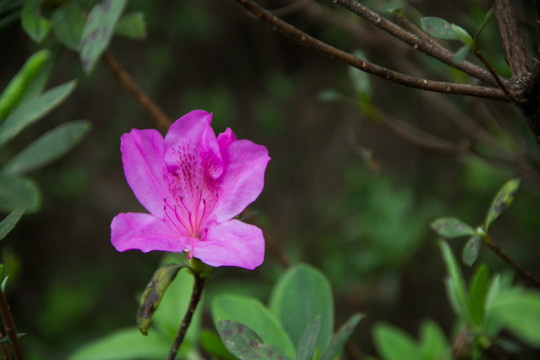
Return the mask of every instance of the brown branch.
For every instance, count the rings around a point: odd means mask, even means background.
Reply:
[[[14,357],[15,360],[24,360],[25,358],[22,352],[21,345],[18,337],[17,332],[10,308],[5,297],[4,293],[0,289],[0,315],[1,315],[5,330],[9,339]]]
[[[351,54],[327,44],[311,36],[280,19],[270,13],[251,0],[233,0],[262,21],[268,24],[278,31],[301,44],[307,47],[317,51],[333,59],[337,60],[384,79],[406,86],[419,89],[450,94],[468,95],[478,97],[502,101],[508,101],[507,97],[500,89],[488,87],[429,80],[409,76],[368,62]]]
[[[468,74],[489,84],[495,84],[491,75],[485,70],[467,61],[463,61],[459,63],[454,63],[453,58],[454,54],[441,46],[436,46],[412,33],[404,29],[367,8],[354,0],[332,0],[348,10],[356,14],[372,24],[396,38],[406,43],[415,49],[446,64],[447,65],[460,70]]]
[[[523,40],[518,27],[514,10],[512,5],[512,1],[508,0],[493,0],[494,8],[497,20],[499,25],[499,29],[502,39],[503,45],[512,73],[512,77],[520,77],[528,72],[527,65],[527,57]]]
[[[531,276],[530,272],[526,270],[519,265],[507,254],[499,247],[495,244],[491,238],[486,234],[482,239],[485,245],[487,246],[503,259],[505,261],[523,277],[540,290],[540,282]]]
[[[137,85],[129,73],[125,71],[111,53],[105,52],[102,57],[105,63],[106,63],[117,79],[136,99],[141,105],[141,106],[147,110],[161,128],[166,129],[172,124],[172,121],[159,106],[150,99]]]
[[[167,360],[174,360],[186,334],[186,333],[201,297],[205,284],[206,279],[205,277],[195,273],[193,273],[194,278],[194,282],[192,294],[188,308],[185,315],[167,358]]]

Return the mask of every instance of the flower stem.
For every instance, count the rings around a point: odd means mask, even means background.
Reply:
[[[532,274],[523,268],[518,264],[507,254],[498,246],[494,243],[490,236],[486,234],[483,238],[483,243],[487,246],[503,259],[505,261],[523,277],[540,290],[540,282],[530,275]]]
[[[204,288],[206,279],[205,277],[194,273],[194,277],[195,281],[193,287],[192,295],[190,301],[189,306],[182,322],[180,328],[168,355],[167,360],[174,360],[179,348],[182,343],[192,319],[194,313],[201,298],[202,292]]]
[[[4,294],[0,288],[0,313],[3,323],[6,332],[10,342],[15,360],[23,360],[25,359],[23,354],[21,348],[14,322],[10,309]]]

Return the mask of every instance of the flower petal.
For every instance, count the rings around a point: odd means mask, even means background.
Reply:
[[[253,225],[247,224],[237,220],[230,220],[209,229],[206,239],[203,241],[197,241],[194,250],[193,256],[199,259],[208,265],[216,267],[221,266],[236,266],[252,270],[261,264],[264,259],[264,239],[262,230]]]
[[[226,171],[223,176],[222,189],[219,201],[214,211],[217,221],[220,222],[228,220],[237,215],[242,211],[259,196],[264,186],[264,174],[269,160],[270,160],[266,146],[258,145],[248,140],[238,140],[231,143],[228,147],[223,149],[223,155]]]
[[[148,252],[154,250],[176,252],[180,252],[184,250],[186,245],[185,239],[181,238],[178,232],[166,223],[151,215],[140,213],[121,213],[114,217],[111,223],[111,242],[117,251],[124,251],[133,249],[137,249],[143,252]]]
[[[164,180],[165,165],[164,160],[164,145],[163,138],[160,133],[155,130],[140,130],[134,129],[129,133],[122,135],[121,140],[121,150],[125,176],[128,183],[140,203],[152,214],[163,219],[163,213],[164,199],[169,197],[169,191],[167,185]]]

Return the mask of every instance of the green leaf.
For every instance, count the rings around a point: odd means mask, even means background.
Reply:
[[[375,326],[373,333],[375,346],[379,355],[385,360],[401,360],[408,359],[406,360],[421,359],[421,351],[412,338],[401,330],[393,326],[380,323]]]
[[[318,100],[325,102],[329,102],[336,101],[346,102],[350,100],[342,93],[336,90],[332,89],[322,89],[317,95]]]
[[[50,50],[45,49],[35,53],[27,59],[20,71],[15,75],[6,88],[0,95],[0,121],[4,120],[8,113],[14,109],[19,103],[25,93],[32,82],[38,75],[47,62],[51,57],[52,54]]]
[[[437,219],[431,223],[431,228],[435,231],[441,236],[448,239],[458,237],[474,235],[475,231],[472,227],[467,224],[456,218],[448,217],[450,218],[441,218]]]
[[[331,360],[337,358],[341,353],[347,341],[359,322],[364,316],[360,314],[355,314],[343,325],[335,335],[327,349],[324,352],[318,360]]]
[[[505,211],[507,207],[511,204],[518,189],[520,183],[520,179],[512,179],[505,184],[499,191],[493,200],[490,207],[485,220],[485,230],[487,231],[490,225],[501,213]]]
[[[445,20],[441,18],[435,17],[424,17],[420,19],[421,27],[423,30],[432,36],[438,38],[450,40],[457,40],[459,39],[456,33],[452,28],[452,24]]]
[[[38,97],[30,99],[19,106],[6,118],[5,122],[0,125],[0,147],[8,141],[18,134],[22,130],[26,127],[44,116],[62,102],[74,89],[76,84],[75,80],[56,87],[44,93]]]
[[[24,212],[24,209],[15,209],[5,218],[0,222],[0,240],[1,240],[7,236],[16,225],[22,216]],[[0,275],[0,279],[2,277],[1,273]]]
[[[42,167],[56,160],[73,148],[86,134],[90,130],[91,124],[87,121],[79,120],[63,124],[47,132],[17,155],[10,160],[3,170],[4,174],[17,175],[24,174]]]
[[[0,174],[0,211],[11,211],[17,209],[25,209],[26,212],[33,212],[38,210],[41,202],[41,197],[39,189],[33,180],[21,177],[14,177]]]
[[[334,314],[332,293],[330,284],[324,275],[314,268],[306,265],[300,265],[286,272],[278,282],[273,290],[270,302],[270,308],[277,315],[292,341],[297,347],[305,330],[317,316],[320,316],[321,322],[321,327],[317,343],[320,352],[324,351],[330,343],[333,331]]]
[[[135,12],[128,14],[124,15],[118,22],[116,26],[115,33],[129,38],[138,39],[142,39],[146,38],[146,23],[144,19],[144,12]]]
[[[167,357],[171,344],[169,339],[163,337],[156,333],[152,333],[147,336],[142,336],[137,328],[130,328],[118,331],[104,338],[91,343],[80,348],[68,357],[69,360],[130,360],[134,359],[161,360]]]
[[[357,93],[362,94],[368,97],[371,95],[371,88],[370,79],[369,75],[365,72],[361,70],[354,67],[349,67],[349,76]],[[366,54],[359,50],[354,50],[353,55],[361,59],[367,59]]]
[[[479,255],[481,246],[481,235],[476,235],[471,237],[463,247],[462,260],[467,266],[472,266],[477,259]]]
[[[203,350],[214,358],[228,360],[235,360],[237,359],[225,346],[218,335],[214,332],[209,330],[202,330],[200,334],[200,343]]]
[[[439,241],[439,244],[448,273],[448,285],[449,295],[455,302],[456,310],[463,316],[470,316],[468,310],[469,306],[469,302],[465,288],[465,282],[462,274],[458,266],[458,264],[450,248],[447,243],[443,241]]]
[[[91,73],[97,62],[109,44],[117,22],[121,15],[125,7],[127,0],[103,0],[101,3],[93,7],[88,16],[83,30],[80,54],[80,58],[85,72],[87,74]]]
[[[311,360],[316,350],[316,345],[318,336],[320,329],[320,317],[316,317],[312,323],[306,328],[297,346],[296,351],[296,360]]]
[[[469,45],[463,45],[454,55],[452,58],[452,61],[456,64],[458,64],[465,60],[471,48]]]
[[[82,34],[85,22],[85,15],[77,2],[70,1],[57,8],[52,14],[53,30],[59,41],[71,49],[77,51],[79,50],[81,42]]]
[[[25,31],[35,42],[40,43],[46,36],[51,28],[51,24],[49,20],[40,16],[40,0],[26,0],[25,4],[22,9],[21,18],[22,26]]]
[[[279,349],[288,357],[293,358],[295,353],[294,346],[276,317],[262,304],[257,300],[252,298],[232,295],[222,295],[215,298],[212,303],[212,314],[214,322],[216,326],[220,320],[231,320],[242,324],[248,327],[257,333],[263,340],[265,344],[276,346]]]
[[[540,347],[540,293],[537,291],[520,292],[516,291],[508,291],[498,295],[494,300],[490,307],[491,314],[505,325],[507,330],[524,342],[532,346]]]
[[[481,265],[476,272],[472,281],[470,285],[470,307],[471,317],[474,325],[475,325],[479,328],[481,328],[484,322],[486,305],[486,301],[489,289],[489,282],[490,280],[489,271],[486,265]]]
[[[230,352],[242,360],[251,360],[255,359],[268,360],[286,360],[290,358],[282,354],[278,348],[272,345],[263,344],[262,339],[250,328],[238,322],[227,320],[220,320],[217,325],[218,333],[219,333],[224,344]]]
[[[446,359],[448,354],[450,353],[450,348],[448,342],[444,333],[437,323],[432,320],[427,320],[422,322],[420,332],[420,350],[422,354],[422,359]]]
[[[472,47],[474,45],[474,41],[471,36],[466,30],[459,26],[455,24],[451,24],[451,29],[453,30],[457,37],[457,39],[465,45],[468,45]]]
[[[155,271],[154,275],[141,296],[139,308],[137,314],[137,322],[140,332],[146,336],[154,313],[157,309],[165,292],[169,286],[176,277],[178,271],[185,266],[174,264],[170,265],[164,266]]]

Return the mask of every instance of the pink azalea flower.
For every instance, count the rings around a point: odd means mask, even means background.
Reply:
[[[155,250],[174,252],[186,252],[189,257],[194,257],[211,266],[235,266],[252,269],[260,265],[264,258],[264,240],[262,232],[258,227],[233,219],[258,197],[264,187],[264,174],[269,158],[267,148],[247,140],[238,140],[230,129],[216,136],[210,125],[212,115],[204,111],[197,110],[184,115],[171,126],[164,139],[157,130],[134,130],[121,136],[121,148],[124,171],[128,183],[138,200],[151,213],[120,213],[111,222],[111,242],[118,251],[138,249],[144,252]]]

